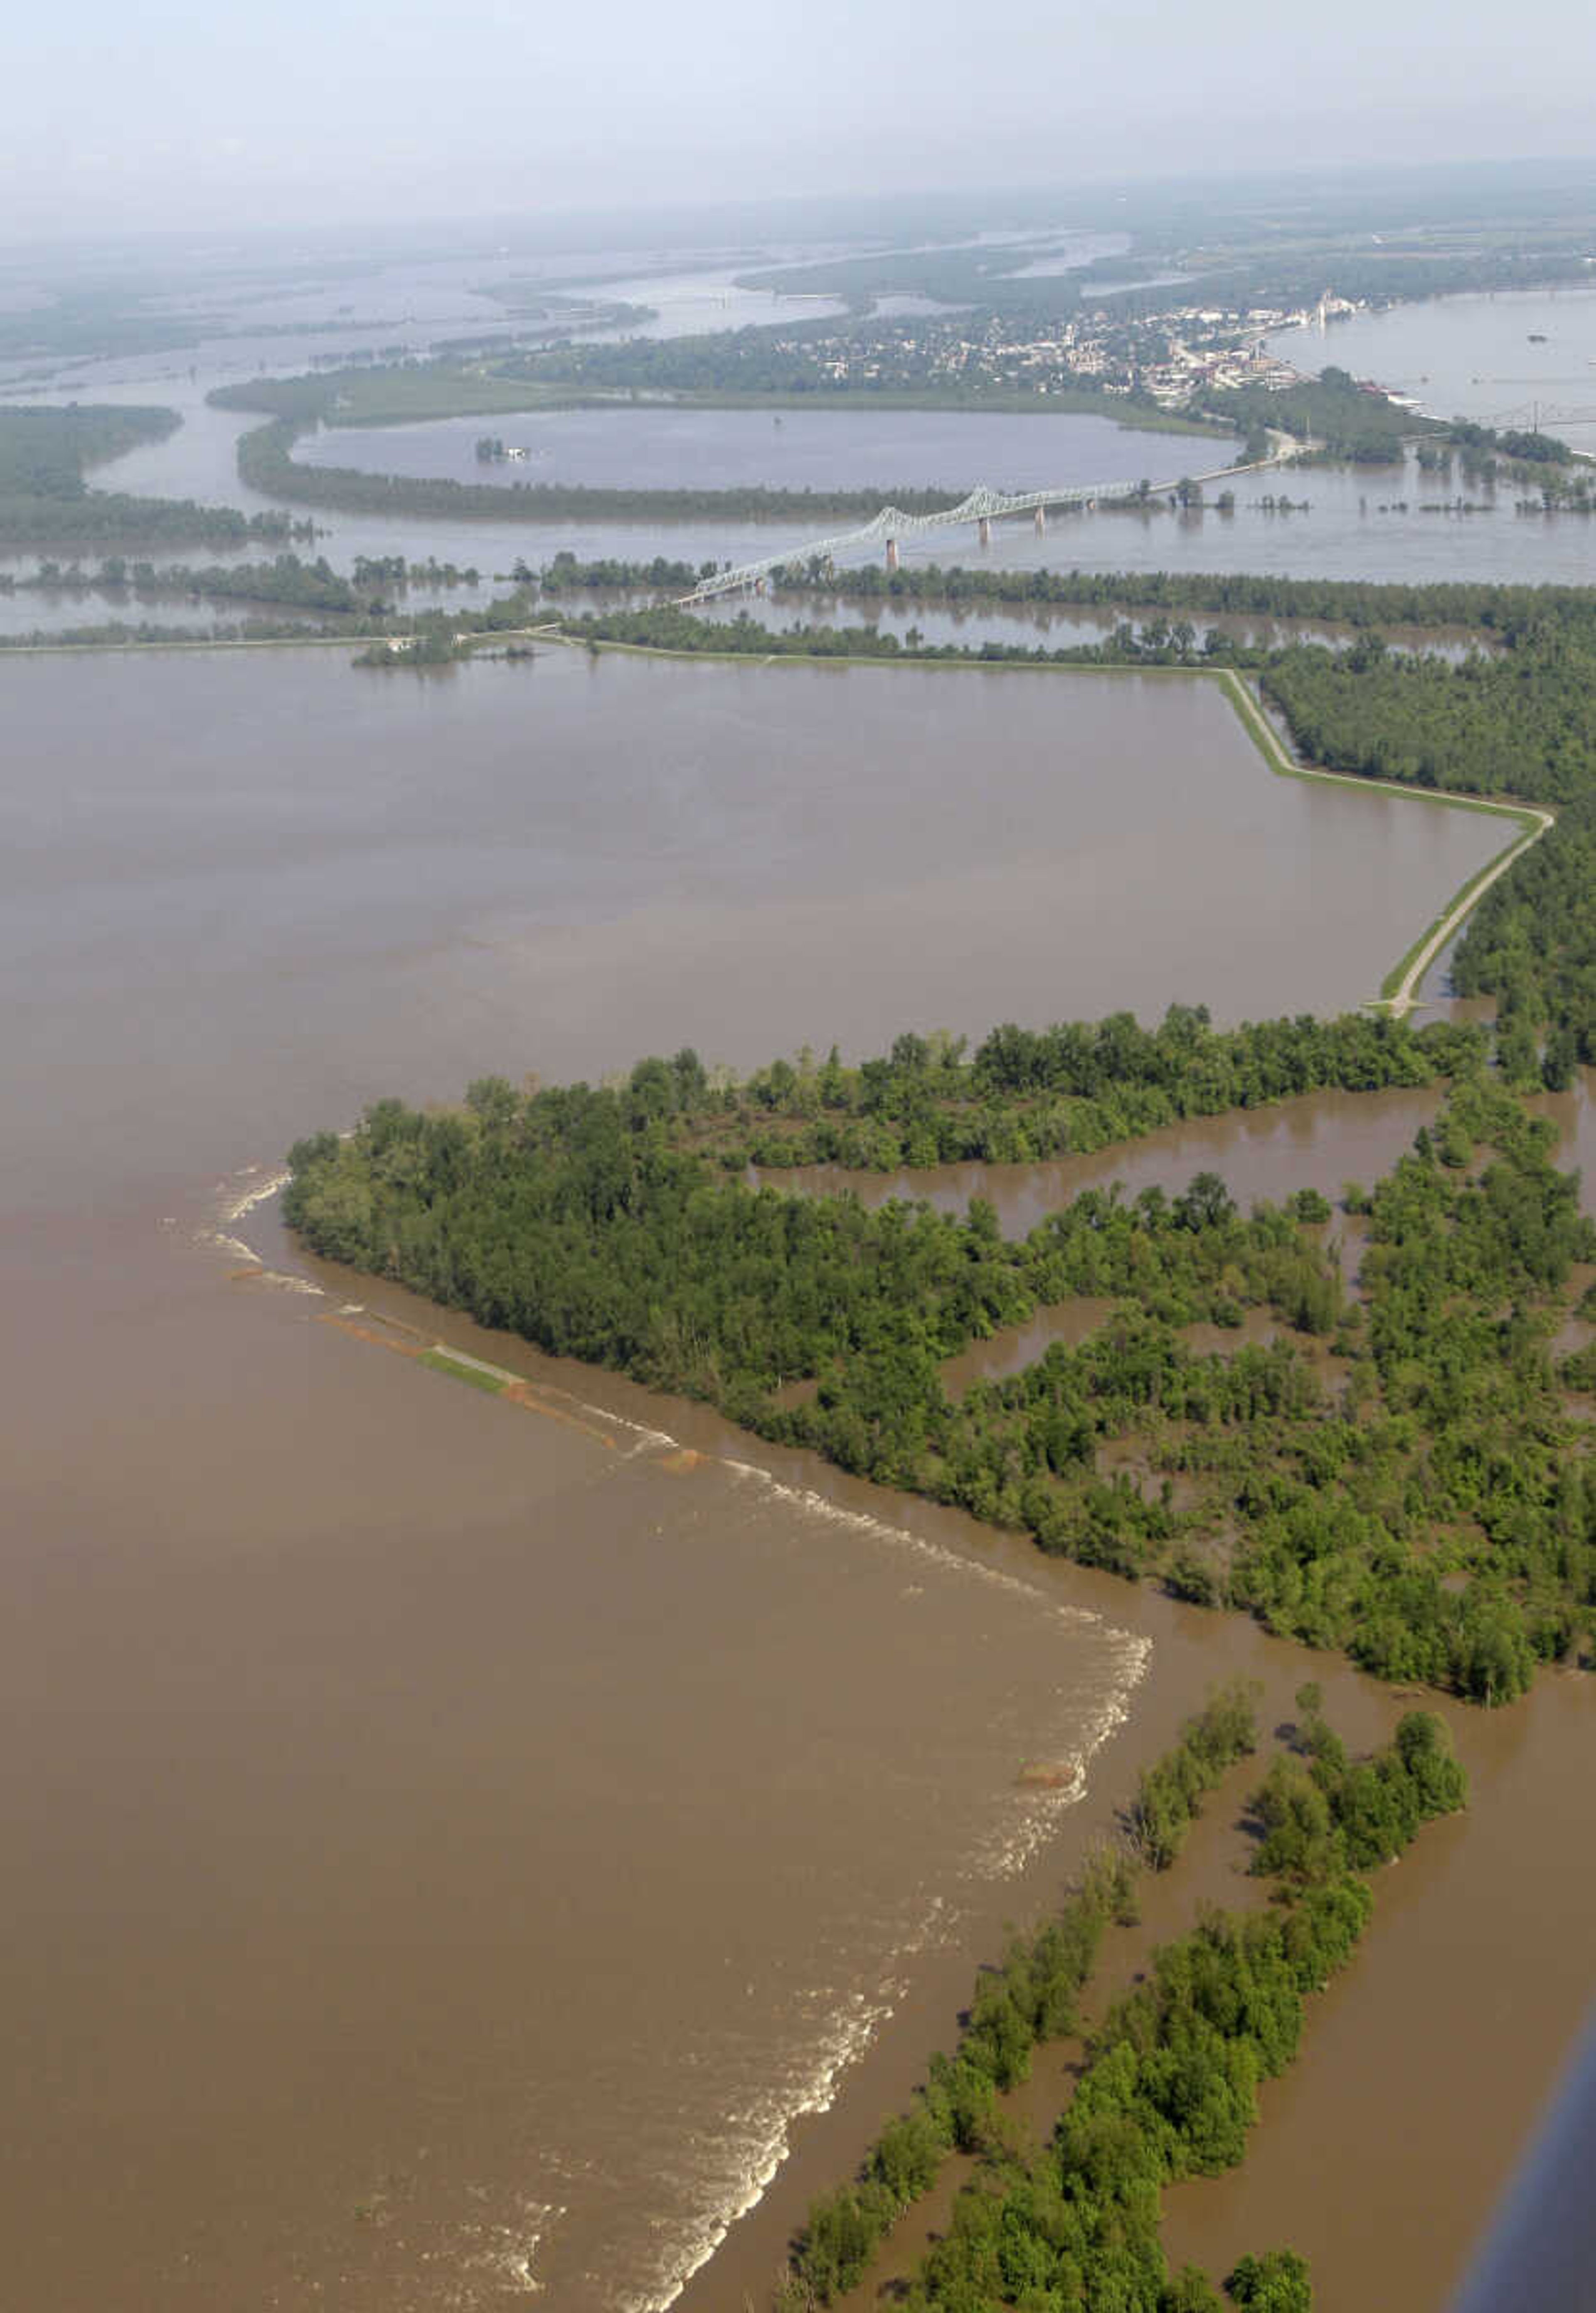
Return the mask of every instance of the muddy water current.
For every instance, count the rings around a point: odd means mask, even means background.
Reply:
[[[692,2301],[732,2306],[763,2284],[795,2207],[912,2078],[1010,1917],[1046,1901],[1210,1676],[1234,1667],[1302,1676],[1290,1649],[749,1443],[701,1412],[537,1357],[400,1294],[295,1258],[271,1198],[278,1151],[383,1092],[443,1096],[484,1069],[590,1075],[684,1040],[746,1064],[808,1036],[867,1051],[899,1028],[1162,1001],[1149,951],[1173,943],[1179,984],[1232,1012],[1346,1000],[1492,845],[1479,819],[1270,779],[1215,694],[1194,686],[701,666],[554,657],[425,680],[357,676],[334,653],[7,664],[0,882],[8,1101],[0,1171],[5,1450],[0,1460],[0,1832],[9,1869],[0,1939],[8,2287],[20,2306],[176,2313],[329,2303],[360,2313],[491,2309],[527,2298],[594,2313],[664,2305],[732,2224]],[[1574,2020],[1565,1976],[1525,1986],[1520,2114]],[[1355,1105],[1307,1131],[1329,1183],[1378,1161]],[[417,1363],[434,1337],[524,1377],[500,1400]],[[1276,1181],[1262,1139],[1234,1169],[1255,1192],[1315,1176],[1287,1120]],[[1471,1949],[1515,1972],[1525,1918],[1500,1902],[1474,1925]],[[1520,1726],[1525,1751],[1573,1739],[1561,1687]],[[1243,922],[1236,880],[1266,918],[1274,880],[1292,882],[1291,938]],[[1561,1934],[1596,1934],[1596,1890],[1567,1873]],[[1511,2159],[1517,2120],[1482,2140],[1493,2175]],[[1528,1776],[1530,1822],[1555,1789]]]
[[[512,1410],[316,1320],[341,1304],[227,1276],[248,1265],[150,1227],[34,1233],[39,1271],[6,1264],[41,1321],[9,1401],[28,1443],[12,1460],[6,1691],[19,1742],[7,1775],[7,2042],[22,2129],[4,2188],[20,2304],[294,2305],[313,2291],[354,2307],[496,2306],[537,2280],[562,2307],[660,2305],[770,2174],[795,2115],[818,2104],[904,1995],[925,1951],[984,1923],[1073,1797],[1018,1788],[1036,1760],[1081,1775],[1135,1691],[1146,1649],[1105,1619],[723,1451],[695,1464],[662,1433],[588,1395]],[[900,1737],[929,1692],[960,1698],[907,1759]],[[106,1385],[86,1431],[62,1369],[90,1368]]]

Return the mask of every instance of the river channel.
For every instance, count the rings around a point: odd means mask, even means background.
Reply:
[[[1267,341],[1273,353],[1309,373],[1333,364],[1416,400],[1427,412],[1443,418],[1460,417],[1507,430],[1541,426],[1585,453],[1596,446],[1596,285],[1575,283],[1558,287],[1437,298],[1335,320],[1323,328],[1297,328],[1276,333]]]

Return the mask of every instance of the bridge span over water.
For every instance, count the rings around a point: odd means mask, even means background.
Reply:
[[[730,594],[759,591],[772,575],[884,542],[888,568],[897,568],[900,542],[939,531],[975,524],[982,546],[989,542],[991,522],[1030,513],[1039,532],[1044,529],[1049,507],[1092,507],[1103,502],[1126,502],[1171,495],[1184,484],[1207,485],[1272,467],[1302,444],[1277,435],[1267,457],[1154,485],[1144,480],[1080,484],[1009,494],[980,486],[952,507],[914,515],[890,506],[884,506],[866,523],[849,532],[796,545],[756,561],[726,568],[703,579],[677,602],[682,608]]]

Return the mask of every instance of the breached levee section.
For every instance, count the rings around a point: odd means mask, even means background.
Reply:
[[[778,2175],[800,2121],[825,2113],[919,1983],[967,1944],[995,1948],[1015,1889],[1089,1793],[1092,1761],[1128,1715],[1153,1655],[1149,1639],[869,1508],[869,1489],[796,1482],[733,1449],[713,1451],[597,1375],[575,1385],[520,1343],[445,1318],[396,1289],[319,1264],[309,1274],[258,1227],[246,1241],[250,1175],[217,1194],[228,1262],[250,1254],[252,1276],[295,1277],[315,1302],[249,1297],[255,1322],[294,1324],[327,1348],[329,1388],[347,1396],[354,1356],[361,1391],[445,1455],[456,1440],[539,1486],[546,1444],[566,1475],[515,1547],[538,1567],[540,1622],[526,1627],[527,1681],[545,1690],[571,1790],[504,1834],[534,1842],[551,1900],[526,1922],[528,1986],[505,2027],[529,2071],[524,2093],[543,2119],[453,2185],[430,2256],[447,2264],[465,2305],[487,2312],[506,2283],[593,2313],[662,2313]],[[579,1967],[604,2000],[550,2003],[538,1989]],[[578,1543],[585,1564],[566,1600],[559,1570]],[[553,1892],[570,1886],[574,1917],[568,1933]],[[890,1735],[913,1723],[910,1751]]]
[[[987,1884],[1016,1879],[1057,1834],[1065,1816],[1087,1796],[1090,1763],[1130,1712],[1133,1694],[1150,1667],[1152,1642],[1058,1602],[1000,1570],[981,1566],[900,1527],[835,1504],[815,1491],[785,1485],[754,1464],[722,1464],[801,1526],[824,1526],[865,1545],[907,1558],[912,1570],[999,1586],[1022,1612],[1052,1624],[1068,1646],[1073,1675],[1053,1728],[1040,1736],[1048,1761],[1041,1779],[1027,1761],[944,1886],[922,1890],[919,1913],[905,1914],[873,1987],[828,1990],[813,2040],[802,2039],[784,2056],[785,2077],[755,2089],[705,2167],[706,2206],[701,2219],[684,2223],[660,2288],[626,2301],[625,2313],[665,2313],[689,2280],[712,2258],[736,2222],[756,2207],[787,2158],[795,2124],[829,2110],[855,2065],[908,1993],[916,1958],[955,1943]],[[1079,1658],[1083,1642],[1092,1655],[1090,1669]]]

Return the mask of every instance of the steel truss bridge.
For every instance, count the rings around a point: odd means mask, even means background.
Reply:
[[[992,521],[1030,513],[1041,528],[1049,507],[1091,506],[1102,502],[1170,496],[1185,483],[1206,485],[1271,467],[1301,444],[1280,442],[1268,458],[1153,485],[1142,480],[1074,485],[1021,493],[1004,493],[984,487],[974,489],[960,504],[931,514],[909,514],[891,506],[882,507],[870,522],[852,531],[790,548],[757,561],[726,568],[706,578],[676,602],[682,608],[737,592],[759,592],[772,575],[831,560],[873,544],[885,543],[889,566],[895,567],[899,542],[943,530],[975,524],[985,545]]]

